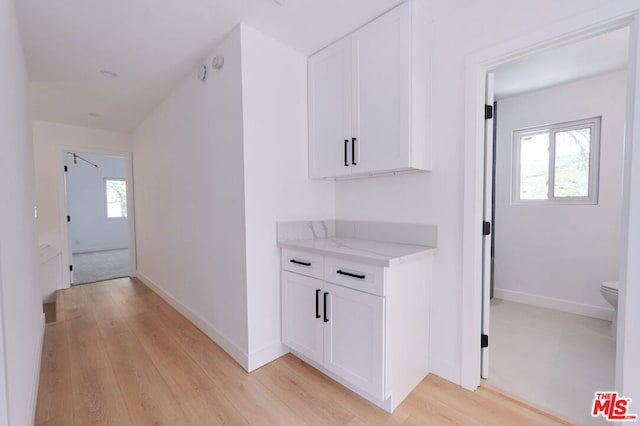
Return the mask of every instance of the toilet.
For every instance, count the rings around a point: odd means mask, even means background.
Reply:
[[[617,325],[617,318],[618,296],[618,281],[606,281],[601,283],[600,291],[603,297],[614,309],[614,314],[611,327],[612,336],[616,337]]]

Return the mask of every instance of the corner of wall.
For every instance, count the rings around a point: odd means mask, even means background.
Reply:
[[[226,352],[243,368],[247,371],[250,371],[249,356],[237,344],[232,341],[207,320],[190,309],[170,293],[161,287],[143,273],[137,270],[137,278],[139,279],[165,301],[200,329],[205,334]]]
[[[39,389],[39,383],[42,360],[44,341],[46,326],[45,316],[43,312],[42,316],[41,331],[37,344],[37,351],[34,352],[34,359],[33,363],[35,364],[33,368],[34,374],[32,380],[32,394],[31,396],[29,413],[32,415],[31,419],[35,425],[35,420],[37,404],[37,400]]]

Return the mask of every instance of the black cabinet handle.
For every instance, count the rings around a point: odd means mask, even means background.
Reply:
[[[339,274],[355,278],[361,279],[365,279],[367,277],[364,275],[355,274],[347,272],[341,270],[337,270],[336,273]]]
[[[328,317],[327,316],[327,298],[329,293],[327,292],[325,292],[323,296],[323,307],[324,321],[325,323],[329,321]]]
[[[352,153],[351,157],[352,165],[357,165],[356,161],[355,160],[355,149],[357,138],[353,137],[355,138],[352,138]]]
[[[315,318],[317,319],[321,318],[319,311],[319,295],[321,291],[320,289],[316,289],[315,298],[315,314],[316,312]]]
[[[345,139],[344,144],[344,163],[345,167],[347,167],[349,166],[348,157],[348,143],[349,143],[348,139]]]
[[[296,264],[306,266],[311,266],[311,262],[304,262],[293,259],[290,259],[290,262]]]

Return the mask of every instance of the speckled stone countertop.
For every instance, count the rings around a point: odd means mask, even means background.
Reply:
[[[435,251],[434,247],[366,240],[350,238],[330,237],[325,238],[302,240],[292,240],[278,243],[279,247],[306,251],[347,260],[388,267],[404,263],[418,260],[430,255]]]
[[[278,222],[277,237],[279,248],[303,250],[333,257],[387,267],[407,262],[414,261],[433,254],[437,243],[437,227],[433,225],[345,221],[300,221],[296,222]]]

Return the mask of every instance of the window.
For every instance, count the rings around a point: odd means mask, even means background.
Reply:
[[[105,185],[107,212],[107,218],[122,218],[127,217],[127,206],[126,183],[125,179],[119,179],[105,178]]]
[[[598,168],[600,124],[600,117],[589,119],[521,130],[514,131],[513,203],[568,203],[597,204]]]

